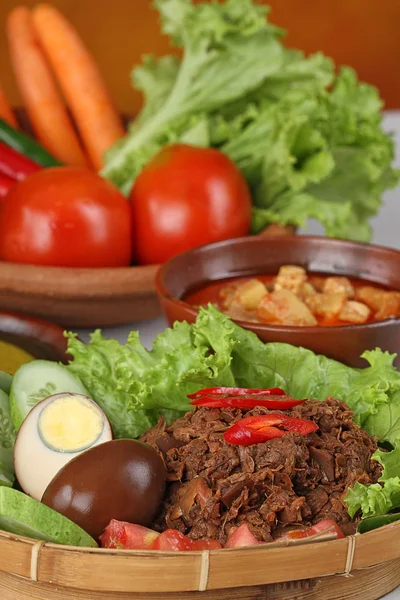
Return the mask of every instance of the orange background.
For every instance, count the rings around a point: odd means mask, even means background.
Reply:
[[[270,17],[271,21],[288,29],[290,33],[286,40],[289,45],[308,51],[322,50],[340,63],[350,64],[357,69],[361,78],[378,86],[386,102],[386,108],[400,108],[400,43],[397,39],[400,22],[400,0],[269,0],[273,9]],[[132,66],[138,63],[142,53],[161,54],[169,50],[167,40],[160,35],[157,13],[153,10],[151,0],[53,0],[53,4],[59,6],[72,21],[98,61],[118,107],[124,112],[132,114],[138,110],[141,100],[140,95],[130,88],[129,74]],[[6,15],[10,9],[18,4],[33,6],[36,2],[32,0],[0,0],[0,79],[12,103],[19,104],[19,98],[10,67],[4,30]]]

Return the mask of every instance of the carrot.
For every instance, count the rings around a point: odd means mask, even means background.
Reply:
[[[27,8],[20,6],[10,12],[7,21],[7,34],[11,60],[21,95],[35,133],[42,145],[61,162],[72,165],[87,165],[88,163],[64,103],[53,78],[43,52],[40,47],[33,23],[31,13]]]
[[[7,122],[8,124],[16,129],[18,128],[18,124],[14,114],[9,104],[5,94],[1,86],[0,87],[0,118]]]
[[[48,60],[54,71],[65,98],[74,118],[84,144],[94,166],[100,169],[103,165],[103,158],[105,151],[113,145],[115,141],[124,135],[123,127],[95,61],[70,23],[58,9],[48,4],[40,4],[33,9],[33,19],[35,27]]]

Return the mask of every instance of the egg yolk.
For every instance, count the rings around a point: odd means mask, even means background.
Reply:
[[[104,425],[104,418],[101,412],[94,403],[87,398],[78,395],[68,396],[67,395],[50,402],[42,411],[39,420],[38,426],[40,435],[44,443],[50,448],[60,452],[73,452],[88,448],[94,444],[102,433]]]

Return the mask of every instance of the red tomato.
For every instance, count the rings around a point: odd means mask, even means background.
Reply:
[[[159,535],[155,540],[153,544],[152,549],[156,550],[171,551],[181,551],[185,550],[188,551],[192,550],[192,540],[179,531],[172,529],[168,529]]]
[[[155,540],[160,534],[155,531],[142,526],[112,519],[100,538],[101,546],[105,548],[131,549],[142,550],[151,549]]]
[[[258,541],[255,537],[251,532],[247,524],[244,523],[238,527],[233,529],[229,532],[227,541],[224,548],[234,548],[250,546],[258,545],[263,542]]]
[[[196,540],[192,540],[191,543],[191,549],[194,550],[212,550],[221,549],[222,547],[221,543],[219,541],[209,538],[202,538],[204,539]]]
[[[129,265],[131,260],[132,228],[129,204],[120,192],[111,184],[90,170],[77,167],[58,167],[42,170],[17,183],[2,201],[0,217],[0,260],[21,263],[74,267],[108,267]]]
[[[194,247],[213,242],[245,235],[249,232],[251,217],[251,197],[245,180],[238,168],[226,155],[215,149],[206,149],[180,144],[166,147],[149,162],[137,178],[131,194],[131,199],[134,233],[134,250],[138,263],[151,264],[164,262],[173,256]]]
[[[344,538],[345,536],[337,523],[333,520],[323,520],[312,526],[309,535],[314,535],[318,533],[324,533],[322,532],[330,533],[334,533],[337,539]]]

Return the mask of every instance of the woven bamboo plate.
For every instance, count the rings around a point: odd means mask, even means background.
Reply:
[[[400,585],[400,521],[365,534],[352,536],[340,540],[293,544],[286,547],[272,545],[217,551],[189,552],[149,552],[74,548],[41,542],[0,531],[0,578],[1,600],[161,600],[343,600],[347,598],[354,600],[376,600]]]

